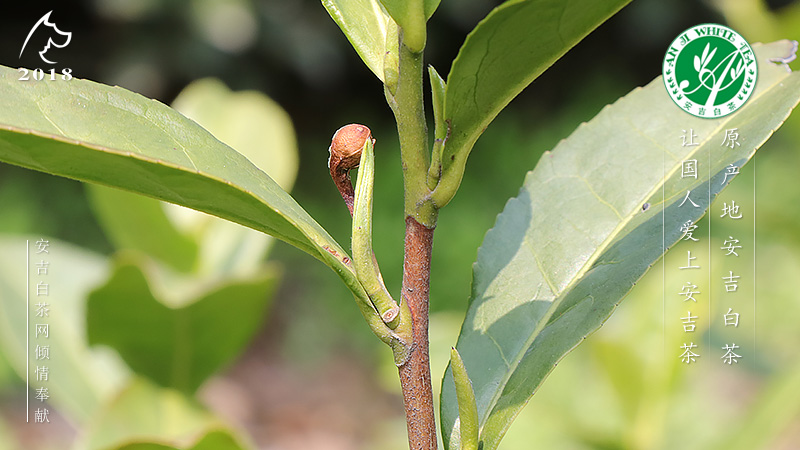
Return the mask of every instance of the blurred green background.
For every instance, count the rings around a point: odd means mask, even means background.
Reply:
[[[800,308],[795,283],[800,272],[800,193],[800,116],[796,112],[737,178],[725,195],[752,198],[756,179],[757,309],[753,315],[757,353],[732,367],[708,364],[693,371],[679,366],[668,329],[674,318],[663,315],[662,295],[665,289],[660,264],[634,289],[607,324],[561,363],[508,433],[503,449],[794,449],[800,440],[800,334],[797,330]],[[121,86],[168,104],[193,80],[214,76],[234,91],[260,90],[289,113],[296,135],[300,165],[292,194],[343,246],[348,247],[350,219],[326,171],[327,149],[332,132],[345,123],[364,123],[372,129],[376,144],[375,250],[390,290],[399,290],[402,265],[403,218],[400,163],[394,123],[379,81],[366,69],[318,0],[298,0],[88,0],[18,5],[0,17],[0,64],[35,68],[34,51],[18,59],[18,48],[34,21],[50,9],[59,28],[73,32],[73,42],[58,53],[60,63],[71,68],[75,76]],[[482,136],[471,156],[460,192],[440,215],[434,246],[431,294],[432,375],[436,391],[468,303],[472,263],[484,235],[541,155],[607,104],[658,76],[665,48],[678,33],[697,23],[726,22],[751,42],[800,38],[800,1],[713,0],[635,0],[555,64],[504,111]],[[276,241],[270,251],[268,265],[281,273],[257,334],[244,353],[197,391],[200,402],[265,449],[405,449],[405,424],[390,352],[370,335],[347,290],[327,268],[292,247]],[[93,210],[85,187],[79,183],[0,164],[0,234],[50,237],[109,256],[118,246]],[[37,429],[24,425],[24,381],[14,374],[0,352],[0,448],[64,449],[84,428],[68,413]],[[477,0],[444,0],[430,22],[426,60],[444,76],[466,34],[499,1]],[[712,239],[727,238],[727,229],[714,227]]]

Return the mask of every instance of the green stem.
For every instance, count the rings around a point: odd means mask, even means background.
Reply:
[[[402,165],[404,174],[405,214],[428,228],[436,227],[437,210],[430,200],[430,191],[427,185],[427,175],[429,164],[426,123],[424,110],[422,53],[414,53],[401,42],[399,52],[399,75],[396,93],[388,100],[393,110],[397,124],[401,150]]]

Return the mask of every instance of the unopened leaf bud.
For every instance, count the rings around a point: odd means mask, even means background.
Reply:
[[[350,178],[349,171],[359,166],[362,151],[369,138],[373,141],[369,127],[358,124],[349,124],[338,129],[334,135],[329,150],[329,159],[328,163],[331,176],[352,216],[353,213],[354,191]]]

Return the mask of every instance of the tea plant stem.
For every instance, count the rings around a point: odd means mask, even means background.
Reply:
[[[399,70],[397,88],[394,95],[386,94],[395,115],[400,143],[404,183],[406,227],[404,268],[401,303],[408,305],[412,318],[412,344],[410,357],[398,367],[404,402],[410,446],[410,450],[436,450],[437,444],[429,361],[428,327],[430,266],[433,236],[438,210],[430,200],[430,191],[426,183],[429,162],[426,124],[423,99],[423,58],[421,52],[414,52],[404,45],[401,32],[399,51]]]
[[[435,227],[437,211],[430,199],[430,191],[427,185],[427,175],[429,163],[426,123],[423,99],[423,54],[411,52],[401,41],[400,47],[398,83],[396,93],[390,101],[396,119],[401,149],[402,166],[404,175],[405,215],[414,217],[416,221],[430,228]]]
[[[413,344],[410,358],[402,365],[398,367],[404,402],[410,446],[410,450],[436,450],[437,444],[429,361],[428,342],[429,287],[430,264],[434,229],[425,227],[412,217],[406,217],[405,255],[402,294],[402,302],[408,302],[413,320]]]

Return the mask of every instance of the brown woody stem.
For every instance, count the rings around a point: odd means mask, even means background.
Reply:
[[[406,217],[405,255],[402,293],[403,301],[407,301],[413,318],[413,344],[410,358],[399,367],[399,373],[405,408],[410,448],[412,450],[436,450],[437,443],[429,360],[428,327],[430,266],[434,228],[427,228],[411,217]]]

